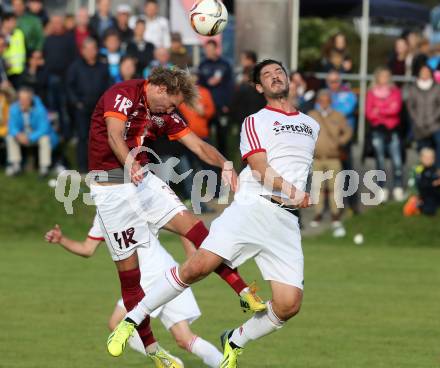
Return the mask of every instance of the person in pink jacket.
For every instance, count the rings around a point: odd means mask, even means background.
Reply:
[[[404,200],[403,181],[402,175],[403,171],[401,144],[398,129],[401,122],[400,118],[400,114],[402,107],[402,98],[400,89],[392,83],[390,70],[386,68],[378,68],[374,75],[374,80],[370,89],[368,90],[366,104],[366,117],[370,124],[372,132],[372,141],[376,162],[376,169],[385,171],[385,164],[386,152],[388,152],[393,168],[393,196],[395,200],[400,201]],[[383,195],[383,201],[388,198],[388,189],[384,188]],[[379,185],[384,186],[385,182],[380,182]]]

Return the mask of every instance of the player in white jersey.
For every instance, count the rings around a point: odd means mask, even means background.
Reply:
[[[308,174],[312,166],[315,145],[319,132],[319,124],[311,118],[297,111],[288,100],[289,83],[286,71],[280,62],[273,60],[266,60],[256,65],[254,72],[254,81],[258,92],[263,93],[268,103],[267,107],[246,119],[242,128],[240,149],[247,166],[240,175],[240,186],[231,205],[212,223],[210,232],[199,250],[178,269],[173,268],[155,282],[148,294],[126,317],[138,325],[149,313],[173,298],[194,282],[203,278],[223,262],[235,268],[250,258],[254,258],[264,278],[270,282],[273,299],[267,303],[267,310],[256,314],[239,328],[226,332],[222,337],[224,348],[224,357],[220,368],[236,368],[238,356],[247,342],[260,338],[282,327],[286,321],[299,312],[303,294],[303,257],[297,213],[297,208],[307,208],[310,204],[310,196],[305,191]]]
[[[189,325],[200,317],[201,313],[191,289],[186,289],[185,292],[152,313],[151,317],[160,319],[165,328],[170,331],[179,347],[190,352],[202,359],[205,364],[209,367],[217,368],[222,360],[222,354],[213,345],[202,338],[194,334]],[[150,233],[150,243],[148,247],[138,247],[138,254],[141,273],[141,285],[146,294],[156,278],[169,268],[178,265],[154,235]],[[92,227],[89,231],[87,238],[82,242],[75,241],[66,237],[62,234],[61,229],[58,225],[46,233],[45,238],[50,243],[59,244],[72,253],[85,257],[92,257],[100,243],[105,240],[96,216]],[[156,367],[172,367],[167,363],[173,360],[179,363],[179,368],[184,366],[180,359],[173,356],[159,346],[154,353],[146,353],[146,349],[136,330],[128,342],[133,349],[152,359]],[[112,331],[127,313],[121,298],[116,304],[115,308],[109,320],[109,327]],[[189,243],[185,241],[184,245],[187,256],[195,252],[195,248]]]

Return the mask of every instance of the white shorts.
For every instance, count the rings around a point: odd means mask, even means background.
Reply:
[[[243,195],[234,200],[230,206],[211,224],[210,232],[201,247],[222,257],[231,268],[236,268],[251,258],[254,258],[257,265],[261,272],[264,279],[276,281],[303,289],[304,282],[303,277],[304,260],[301,245],[301,236],[297,217],[264,198],[254,195],[247,197]]]
[[[170,254],[161,245],[157,238],[151,235],[151,246],[147,248],[138,248],[139,265],[141,273],[141,285],[147,296],[150,289],[154,284],[155,280],[159,277],[163,277],[164,272],[177,264]],[[155,310],[150,316],[154,318],[159,318],[167,329],[171,328],[175,324],[185,320],[191,323],[201,316],[201,313],[191,289],[187,288],[184,292],[174,299],[163,306]],[[122,300],[118,301],[119,306],[124,307]]]
[[[155,233],[178,213],[187,209],[167,184],[150,172],[138,186],[131,183],[112,185],[90,185],[91,196],[96,205],[99,222],[113,261],[123,260],[131,256],[138,247],[148,247],[150,239],[150,230]]]

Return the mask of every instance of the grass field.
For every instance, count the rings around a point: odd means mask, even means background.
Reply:
[[[282,330],[257,343],[249,344],[240,362],[242,367],[273,368],[289,367],[380,368],[405,368],[440,367],[440,217],[403,219],[398,205],[387,205],[347,221],[348,237],[337,241],[327,234],[305,239],[303,246],[306,259],[305,282],[306,290],[302,312]],[[0,260],[0,368],[64,368],[153,367],[144,357],[129,351],[120,359],[110,358],[106,352],[107,320],[118,297],[118,283],[116,271],[103,245],[94,258],[86,260],[72,255],[55,246],[48,245],[42,241],[43,232],[54,223],[60,223],[67,235],[80,239],[85,236],[93,216],[93,208],[82,205],[79,201],[74,206],[75,216],[67,216],[61,204],[55,201],[52,189],[32,176],[12,180],[0,175],[0,238],[2,253]],[[232,291],[214,275],[193,287],[204,316],[192,325],[195,332],[218,345],[218,336],[225,328],[235,326],[246,319],[239,309],[237,300]],[[177,354],[192,368],[202,367],[201,362],[177,348],[166,331],[155,321],[156,335],[164,347]],[[261,295],[269,297],[268,288],[262,283],[255,265],[251,262],[240,270],[248,281],[256,279],[262,286]],[[161,242],[181,261],[183,254],[176,238],[164,233]],[[360,246],[354,245],[352,238],[357,232],[363,232],[366,242]]]

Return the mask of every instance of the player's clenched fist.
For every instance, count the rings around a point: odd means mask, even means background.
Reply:
[[[310,194],[306,192],[304,192],[300,190],[296,190],[291,198],[291,201],[293,205],[299,208],[306,208],[311,206],[311,203]]]
[[[222,180],[225,185],[230,185],[233,192],[236,192],[238,188],[238,177],[236,172],[231,161],[226,161],[223,166],[221,176],[222,174]]]
[[[60,242],[63,235],[60,227],[57,223],[54,228],[48,231],[45,235],[45,240],[50,243],[58,243]]]
[[[130,171],[130,177],[133,184],[138,185],[143,179],[143,172],[142,167],[138,161],[134,160],[131,166]]]

